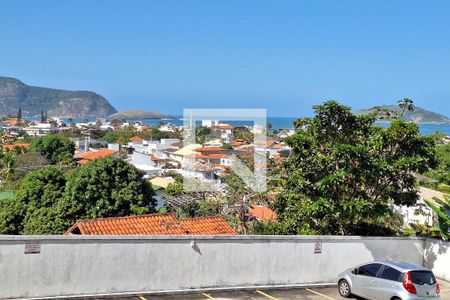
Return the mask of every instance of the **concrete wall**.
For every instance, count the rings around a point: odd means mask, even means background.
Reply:
[[[96,237],[82,236],[12,237],[2,236],[0,240],[0,298],[16,298],[118,293],[205,288],[316,283],[325,283],[334,282],[338,273],[357,264],[368,261],[386,259],[400,259],[423,264],[424,239],[411,238],[387,238],[288,236],[242,236],[230,237],[144,236],[113,237],[103,236]],[[41,246],[39,254],[24,254],[25,241],[39,241]],[[313,253],[318,240],[322,240],[322,253],[318,254]]]
[[[438,277],[447,281],[450,281],[450,242],[441,241],[437,240],[430,239],[426,239],[425,243],[424,260],[424,266],[433,270],[434,274]]]

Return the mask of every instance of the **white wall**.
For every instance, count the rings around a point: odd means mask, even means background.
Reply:
[[[424,266],[428,268],[432,269],[435,276],[450,282],[450,242],[441,241],[432,239],[426,239],[425,243],[424,262]]]
[[[289,236],[238,236],[234,237],[144,236],[97,237],[81,236],[44,236],[14,237],[2,236],[0,240],[0,298],[13,298],[117,293],[206,288],[335,282],[337,274],[346,269],[362,262],[384,259],[400,259],[423,264],[423,239],[407,238],[384,238]],[[29,240],[41,241],[41,254],[24,254],[24,243]],[[314,245],[320,238],[322,242],[322,254],[314,254]],[[191,248],[191,241],[195,241],[197,247]]]

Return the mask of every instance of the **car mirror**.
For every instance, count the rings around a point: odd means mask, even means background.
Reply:
[[[357,269],[353,269],[351,272],[352,274],[357,275],[358,274]]]

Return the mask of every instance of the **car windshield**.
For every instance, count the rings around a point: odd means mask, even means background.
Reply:
[[[411,278],[412,283],[421,285],[425,284],[429,284],[431,285],[436,283],[435,277],[431,271],[412,271],[410,272]]]

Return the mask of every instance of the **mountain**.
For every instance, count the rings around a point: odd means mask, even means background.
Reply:
[[[429,111],[419,107],[417,107],[412,111],[406,111],[402,119],[406,121],[421,124],[450,124],[450,119],[447,117],[441,114]],[[372,113],[374,108],[364,109],[358,110],[353,113],[357,114],[367,114]],[[395,111],[400,109],[397,105],[384,105],[378,107]]]
[[[149,112],[141,110],[127,110],[129,111],[120,112],[113,114],[108,117],[110,119],[161,119],[168,118],[168,117],[160,113],[156,112]]]
[[[118,111],[105,99],[105,98],[93,92],[87,91],[72,91],[30,86],[23,83],[17,79],[0,76],[0,116],[12,115],[16,115],[19,108],[22,108],[22,115],[30,117],[39,116],[42,110],[47,112],[47,116],[68,117],[105,117]]]

